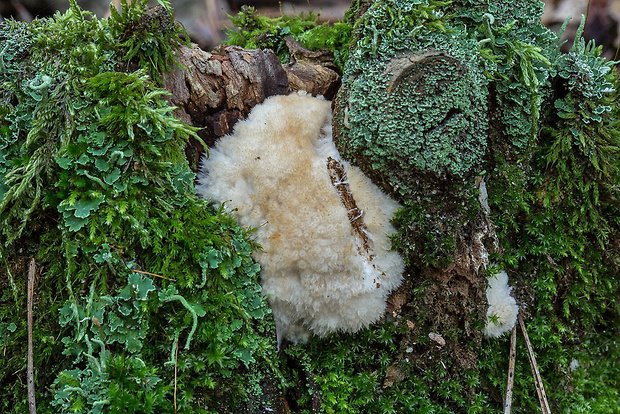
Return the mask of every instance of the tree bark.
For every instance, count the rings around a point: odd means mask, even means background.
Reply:
[[[272,50],[247,50],[234,46],[220,46],[211,52],[204,51],[196,46],[190,47],[182,46],[176,53],[177,66],[165,76],[164,87],[171,93],[170,102],[177,107],[175,115],[190,125],[201,128],[199,134],[208,146],[212,146],[218,138],[230,133],[237,120],[245,118],[253,107],[270,96],[286,94],[298,90],[304,90],[314,95],[333,96],[340,79],[335,70],[324,64],[330,60],[324,52],[312,52],[302,47],[291,38],[286,40],[292,55],[297,59],[289,64],[282,64]],[[196,169],[204,149],[196,140],[192,140],[186,151],[191,166]]]

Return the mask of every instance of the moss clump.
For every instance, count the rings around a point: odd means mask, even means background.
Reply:
[[[156,25],[143,2],[123,3],[122,13],[102,21],[83,11],[73,1],[68,12],[27,25],[9,21],[0,23],[0,215],[2,226],[0,244],[0,348],[4,357],[0,372],[0,412],[27,412],[26,377],[26,272],[28,260],[34,256],[39,270],[34,305],[34,348],[38,409],[47,412],[170,412],[175,392],[179,412],[234,412],[248,400],[261,400],[242,386],[251,370],[275,377],[271,369],[275,349],[269,311],[257,282],[259,267],[250,256],[255,247],[247,235],[229,216],[214,210],[196,196],[193,184],[194,176],[184,156],[185,141],[196,132],[172,116],[172,109],[154,80],[171,62],[173,45],[178,44],[177,27],[164,18],[165,30],[153,37],[147,35]]]
[[[429,339],[426,327],[416,327],[417,334],[414,342],[407,340],[410,335],[410,324],[404,316],[396,321],[387,321],[367,330],[351,335],[336,335],[324,340],[313,339],[304,347],[291,347],[284,351],[285,375],[294,384],[299,384],[288,391],[288,400],[294,402],[291,408],[294,412],[302,414],[315,412],[312,407],[320,406],[324,413],[370,413],[385,414],[426,412],[439,413],[469,412],[474,413],[487,413],[494,412],[491,398],[481,389],[481,379],[477,371],[460,367],[454,356],[446,349],[441,349]],[[456,379],[452,373],[458,369],[461,375]]]
[[[348,57],[348,48],[350,41],[351,25],[346,18],[341,22],[337,22],[333,24],[318,24],[318,15],[311,12],[307,15],[301,14],[292,17],[285,15],[275,18],[271,18],[259,15],[252,6],[243,6],[240,12],[235,16],[230,16],[234,28],[228,30],[228,38],[225,43],[249,49],[263,48],[272,49],[283,63],[290,62],[290,54],[285,42],[286,36],[291,36],[309,50],[327,49],[334,54],[334,64],[342,71]]]
[[[181,25],[175,21],[169,3],[165,1],[157,1],[161,3],[146,14],[142,12],[147,6],[148,0],[138,0],[137,4],[129,5],[127,1],[120,1],[121,9],[120,14],[115,7],[110,7],[113,24],[110,25],[110,34],[120,42],[118,46],[123,60],[129,67],[133,64],[140,68],[148,70],[154,80],[161,82],[160,75],[170,70],[174,60],[172,59],[174,50],[182,43],[180,36],[185,36],[185,45],[190,46],[189,36]]]
[[[393,222],[398,230],[392,239],[393,248],[408,254],[405,258],[407,264],[411,266],[429,265],[441,268],[451,265],[457,244],[455,235],[462,231],[466,225],[476,220],[479,206],[473,190],[469,199],[465,198],[466,191],[456,186],[449,186],[440,191],[436,190],[429,190],[430,196],[420,197],[413,200],[406,200],[400,210],[394,215]]]

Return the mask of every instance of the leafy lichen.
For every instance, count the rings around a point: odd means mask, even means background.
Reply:
[[[486,80],[479,69],[481,65],[476,43],[467,37],[466,32],[450,26],[448,17],[441,8],[446,3],[432,2],[426,5],[402,1],[381,1],[373,4],[359,22],[356,34],[360,39],[353,48],[343,80],[343,89],[348,95],[340,99],[348,103],[340,115],[342,125],[339,149],[346,156],[363,166],[366,172],[381,171],[384,184],[401,196],[410,197],[415,189],[409,183],[410,177],[418,173],[431,173],[439,177],[454,176],[461,177],[475,170],[485,149],[487,122],[485,115],[487,97]]]
[[[374,2],[356,24],[353,36],[357,39],[352,48],[335,110],[335,141],[341,153],[358,166],[385,190],[400,199],[405,205],[404,211],[398,215],[399,233],[396,242],[412,263],[445,263],[451,260],[457,231],[476,215],[477,207],[468,201],[475,196],[471,179],[482,170],[482,160],[486,151],[489,126],[487,104],[489,100],[489,80],[484,73],[493,66],[479,54],[479,42],[450,8],[450,2],[432,1],[415,2],[390,0]]]

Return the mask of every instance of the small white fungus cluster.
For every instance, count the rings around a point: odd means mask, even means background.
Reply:
[[[378,320],[384,313],[388,294],[401,283],[404,264],[399,254],[391,250],[389,235],[395,231],[389,221],[399,205],[382,192],[358,169],[341,160],[331,138],[331,107],[328,101],[301,93],[287,96],[272,97],[254,108],[247,119],[236,124],[233,134],[222,138],[203,161],[197,188],[202,196],[224,206],[236,217],[241,225],[257,229],[255,236],[262,249],[255,251],[255,258],[261,265],[261,285],[271,304],[280,342],[284,337],[294,342],[307,340],[311,333],[321,336],[334,331],[355,332]],[[330,158],[344,167],[351,192],[359,209],[363,211],[364,233],[370,245],[365,249],[354,231],[349,213],[333,183],[327,165]]]
[[[487,320],[483,335],[487,337],[496,338],[512,330],[516,323],[519,309],[515,299],[510,295],[511,289],[508,284],[508,274],[504,271],[489,277],[486,292],[487,299],[489,306],[487,313]]]

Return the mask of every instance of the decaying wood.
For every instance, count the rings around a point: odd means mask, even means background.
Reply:
[[[551,412],[542,380],[538,366],[535,357],[531,343],[521,314],[519,312],[518,318],[518,322],[522,332],[525,342],[528,354],[530,365],[534,379],[536,389],[542,410],[542,414],[551,414]]]
[[[312,51],[304,47],[291,36],[287,36],[284,40],[290,55],[290,59],[292,62],[303,61],[335,70],[338,69],[334,63],[334,57],[332,52],[328,49],[321,49],[314,51]]]
[[[515,324],[511,332],[511,341],[509,357],[509,365],[507,382],[506,393],[504,403],[504,414],[511,414],[512,397],[513,395],[514,379],[516,359],[516,332],[517,328]]]
[[[388,62],[385,72],[391,76],[388,85],[387,93],[391,93],[397,88],[402,88],[404,83],[412,81],[405,78],[411,76],[414,81],[425,76],[425,71],[432,70],[437,63],[441,63],[445,61],[451,62],[457,69],[458,73],[451,74],[451,76],[461,76],[465,71],[464,65],[456,59],[449,56],[443,52],[431,50],[414,53],[409,53],[392,59]]]
[[[177,107],[175,115],[190,125],[201,128],[199,134],[208,146],[212,146],[218,138],[230,133],[237,120],[245,118],[253,107],[270,96],[286,94],[295,90],[304,90],[314,95],[323,95],[330,98],[339,83],[339,75],[327,66],[325,52],[310,52],[291,43],[292,53],[297,59],[289,64],[282,64],[272,50],[248,50],[233,46],[220,46],[211,52],[204,51],[196,46],[190,47],[182,46],[176,53],[177,66],[165,76],[164,87],[171,93],[170,102]],[[192,166],[196,167],[204,149],[196,142],[191,142],[187,154]]]
[[[35,382],[34,378],[33,347],[33,312],[34,290],[34,283],[36,267],[34,258],[32,258],[30,262],[27,281],[27,333],[28,337],[27,352],[27,384],[29,408],[30,414],[36,414]]]
[[[284,94],[288,89],[287,75],[275,54],[269,50],[246,50],[233,46],[221,46],[212,53],[206,52],[196,47],[181,47],[176,53],[176,60],[182,67],[176,67],[165,77],[164,86],[172,95],[170,99],[172,104],[178,107],[175,114],[189,124],[201,128],[200,135],[208,145],[212,145],[216,139],[230,132],[235,122],[246,117],[252,107],[271,95]]]
[[[386,313],[390,315],[395,318],[400,314],[402,309],[408,302],[412,293],[412,285],[405,274],[405,279],[401,285],[394,291],[390,294],[387,300]],[[407,321],[408,324],[413,322]]]
[[[311,51],[305,48],[290,36],[284,39],[290,54],[290,63],[283,65],[287,73],[289,86],[293,90],[303,90],[309,92],[314,95],[322,95],[329,99],[333,98],[340,84],[340,77],[336,71],[337,69],[333,61],[333,55],[328,49],[323,49],[315,51]]]
[[[323,95],[328,99],[332,99],[338,87],[340,79],[339,75],[331,69],[304,61],[298,61],[289,65],[285,65],[285,69],[287,73],[289,85],[292,90],[300,90],[309,91],[313,95]]]
[[[486,200],[480,200],[481,206],[477,217],[459,229],[456,235],[456,248],[453,255],[453,262],[445,267],[435,266],[429,266],[421,269],[421,278],[432,281],[429,291],[434,293],[428,297],[433,299],[432,305],[437,311],[438,317],[433,328],[443,332],[450,326],[463,326],[463,331],[458,342],[448,338],[446,344],[454,354],[456,363],[463,369],[475,369],[478,359],[477,348],[482,342],[482,333],[469,320],[467,315],[472,314],[484,315],[487,309],[486,294],[486,279],[484,275],[484,270],[489,263],[489,253],[487,248],[497,249],[497,238],[494,225],[485,206]],[[479,181],[478,186],[482,193],[484,188],[483,184]],[[474,345],[469,347],[460,346],[460,342]]]

